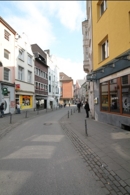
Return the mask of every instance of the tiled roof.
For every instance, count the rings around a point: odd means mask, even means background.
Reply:
[[[64,81],[65,79],[65,81],[68,80],[73,80],[73,79],[65,74],[66,73],[61,72],[59,73],[60,75],[60,80]]]

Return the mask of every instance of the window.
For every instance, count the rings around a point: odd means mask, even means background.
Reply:
[[[24,77],[23,79],[24,75],[24,69],[23,68],[19,66],[18,69],[18,79],[22,81],[23,81]]]
[[[8,31],[4,30],[4,38],[9,41],[9,39],[10,33]]]
[[[9,81],[10,79],[10,70],[6,68],[4,68],[4,80]]]
[[[19,57],[18,55],[19,59],[20,59],[24,61],[24,51],[23,50],[19,50]]]
[[[51,76],[49,76],[49,80],[51,81]]]
[[[100,9],[100,16],[102,16],[102,15],[107,8],[107,2],[108,1],[104,0],[102,2],[101,0]]]
[[[32,72],[30,71],[28,71],[28,82],[31,83],[32,81]]]
[[[32,58],[29,54],[28,56],[28,64],[31,65],[32,65]]]
[[[119,78],[115,78],[115,79],[110,80],[110,111],[115,112],[120,112],[120,98],[119,94],[120,94],[119,82]]]
[[[9,59],[9,56],[10,52],[6,50],[4,50],[4,58]]]
[[[104,41],[102,45],[101,43],[101,60],[105,60],[108,56],[109,58],[109,44],[107,39],[105,42]]]
[[[107,111],[109,107],[108,104],[109,106],[108,101],[108,82],[105,82],[101,84],[101,108],[102,110]]]
[[[121,80],[122,80],[121,84],[122,82],[122,105],[123,113],[130,114],[130,73],[129,75],[123,76],[122,76]]]
[[[49,83],[49,92],[51,92],[51,85]]]
[[[125,114],[130,115],[130,74],[128,75],[127,75],[113,79],[109,81],[104,82],[100,84],[101,94],[100,92],[101,102],[101,109],[102,111],[115,112],[121,114]]]

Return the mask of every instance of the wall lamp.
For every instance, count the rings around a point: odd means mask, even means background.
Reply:
[[[115,63],[114,63],[110,65],[110,67],[115,68]]]

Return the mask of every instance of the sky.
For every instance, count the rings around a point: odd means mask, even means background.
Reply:
[[[83,48],[82,25],[82,21],[84,21],[86,17],[86,1],[0,1],[0,15],[20,36],[24,32],[28,37],[30,44],[38,44],[42,50],[50,49],[50,54],[56,56],[57,60],[57,64],[61,72],[63,72],[74,80],[74,84],[78,79],[84,79],[86,74],[83,70]]]

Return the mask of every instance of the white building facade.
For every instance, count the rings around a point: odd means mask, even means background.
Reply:
[[[24,32],[21,36],[17,35],[15,39],[15,103],[19,102],[21,109],[22,110],[29,109],[33,109],[35,104],[34,93],[34,69],[35,71],[34,64],[34,58],[32,50],[27,36]]]
[[[0,17],[0,105],[3,101],[4,105],[4,113],[6,114],[15,112],[15,81],[14,77],[15,59],[15,38],[16,32],[4,19]]]
[[[89,73],[91,73],[93,70],[93,63],[92,42],[92,20],[91,7],[92,9],[91,3],[93,2],[89,1],[86,1],[86,14],[87,20],[83,21],[82,24],[83,43],[83,53],[84,57],[83,66],[84,72]],[[95,117],[94,104],[94,83],[92,82],[86,82],[86,86],[88,94],[88,99],[92,116],[93,117]]]
[[[58,107],[59,105],[60,94],[60,90],[59,73],[59,69],[56,63],[56,57],[52,55],[50,55],[50,50],[45,50],[45,51],[47,54],[47,65],[49,66],[48,71],[48,93],[47,108],[51,109],[54,108]]]

